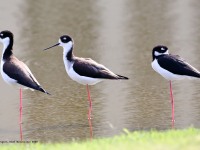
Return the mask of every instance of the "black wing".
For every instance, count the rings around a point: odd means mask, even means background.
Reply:
[[[128,79],[128,78],[123,76],[117,75],[112,72],[104,66],[100,64],[97,63],[91,59],[87,58],[86,59],[82,58],[78,58],[74,60],[73,68],[75,72],[81,76],[89,77],[93,78],[108,79]]]
[[[17,59],[18,58],[12,57],[13,58],[9,60],[11,61],[6,61],[3,66],[3,71],[11,78],[17,81],[17,83],[21,84],[22,85],[33,89],[38,90],[45,93],[50,94],[44,90],[40,85],[31,72],[27,66],[22,62]]]
[[[166,70],[167,70],[175,74],[180,75],[184,75],[200,78],[200,74],[198,70],[197,69],[193,67],[182,59],[182,58],[177,55],[162,55],[160,56],[159,56],[157,60],[158,60],[158,64],[163,68]]]

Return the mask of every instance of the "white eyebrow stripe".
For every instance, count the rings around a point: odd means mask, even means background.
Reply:
[[[165,50],[162,46],[161,50]]]

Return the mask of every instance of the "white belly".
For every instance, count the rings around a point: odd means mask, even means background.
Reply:
[[[72,66],[67,72],[71,79],[81,84],[85,85],[89,84],[87,85],[93,85],[103,80],[101,79],[93,78],[82,76],[81,76],[75,72],[72,68]]]
[[[67,60],[66,57],[64,57],[65,56],[67,55],[65,53],[63,56],[64,63],[66,71],[70,78],[75,81],[81,84],[85,85],[89,84],[87,85],[93,85],[101,81],[102,81],[102,79],[94,78],[87,77],[83,76],[81,76],[74,71],[73,68],[73,63]]]
[[[1,73],[2,77],[6,83],[11,84],[17,84],[17,81],[11,78],[6,74],[3,72],[3,67],[4,61],[1,61]]]
[[[165,79],[170,80],[178,80],[186,78],[191,78],[193,77],[189,77],[184,75],[177,75],[170,72],[166,70],[161,67],[160,66],[158,63],[156,59],[152,62],[152,68],[158,73],[164,77]]]

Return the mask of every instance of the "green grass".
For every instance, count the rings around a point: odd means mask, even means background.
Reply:
[[[63,143],[45,144],[40,143],[34,144],[1,144],[0,146],[0,150],[26,150],[24,149],[33,150],[47,150],[45,149],[52,150],[106,150],[200,150],[200,129],[190,128],[182,130],[153,131],[155,130],[149,131],[136,131],[131,133],[126,130],[125,129],[125,134],[119,135],[121,136],[116,136],[111,138],[107,138],[97,139],[90,141],[91,140],[80,142]]]

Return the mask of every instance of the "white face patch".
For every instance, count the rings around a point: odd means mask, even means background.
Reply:
[[[160,53],[156,51],[155,50],[154,55],[157,56],[162,55],[162,53]]]
[[[74,42],[70,41],[66,43],[64,43],[59,39],[58,43],[60,43],[59,47],[60,46],[62,46],[64,48],[65,47],[69,47],[71,50],[71,48],[73,44],[73,43]]]
[[[73,42],[71,41],[70,41],[67,43],[62,43],[60,40],[59,43],[60,41],[60,46],[62,46],[64,51],[63,52],[63,57],[66,57],[67,53],[71,50],[73,46]]]
[[[168,49],[166,52],[162,53],[160,53],[156,51],[154,53],[155,56],[157,56],[165,54],[169,54]]]
[[[3,39],[0,38],[0,42],[3,43],[4,48],[3,49],[3,54],[6,48],[7,48],[10,43],[10,39],[7,37]]]
[[[71,49],[73,45],[72,41],[67,42],[69,43],[62,43],[64,49],[70,50]]]
[[[165,53],[162,54],[169,54],[169,53],[168,49]]]
[[[58,43],[62,43],[60,39],[59,38]]]

